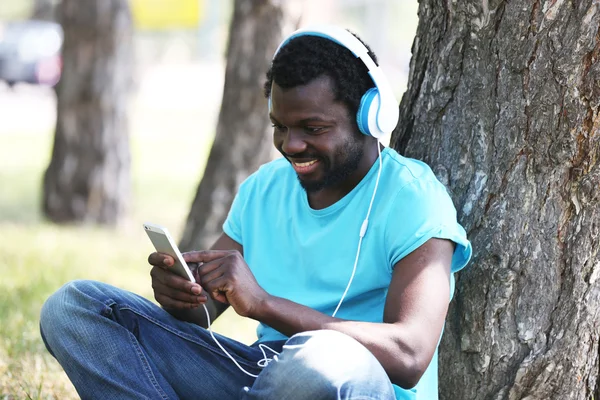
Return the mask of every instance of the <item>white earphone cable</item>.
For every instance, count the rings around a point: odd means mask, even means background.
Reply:
[[[208,330],[211,336],[215,342],[219,347],[234,363],[241,371],[250,376],[255,378],[259,376],[245,370],[225,348],[221,344],[217,339],[214,334],[212,330],[209,313],[205,304],[203,304],[203,308],[204,308],[207,319]],[[266,367],[270,361],[277,359],[278,352],[263,344],[259,344],[259,347],[263,354],[263,358],[257,362],[257,365],[262,368]],[[265,349],[269,350],[275,354],[272,359],[267,357],[266,354]]]
[[[377,191],[381,173],[382,169],[382,164],[380,144],[378,140],[377,144],[379,168],[376,181],[375,186],[366,216],[366,217],[362,224],[359,235],[359,239],[357,251],[353,268],[352,273],[350,279],[342,296],[335,310],[332,315],[332,317],[335,317],[340,307],[348,292],[355,275],[360,253],[363,237],[365,236],[368,226],[368,221],[372,208],[375,197]]]
[[[352,273],[350,279],[342,296],[332,316],[335,317],[340,307],[348,292],[355,275],[360,253],[362,241],[366,233],[368,226],[368,219],[370,215],[374,201],[378,186],[382,169],[382,164],[380,144],[378,140],[377,144],[379,167],[374,190],[370,202],[366,217],[362,224],[359,235],[359,242]],[[217,339],[212,331],[210,317],[207,307],[203,304],[207,320],[207,328],[212,338],[219,347],[234,363],[239,369],[247,375],[255,378],[259,376],[245,370],[221,344]],[[263,354],[263,358],[257,362],[257,365],[262,368],[266,367],[271,360],[277,360],[278,352],[263,344],[258,344]],[[268,358],[266,355],[265,348],[276,354],[272,358]]]

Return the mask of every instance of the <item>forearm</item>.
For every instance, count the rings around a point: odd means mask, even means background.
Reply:
[[[398,324],[384,323],[373,323],[344,320],[332,317],[288,300],[271,296],[261,308],[260,313],[252,318],[268,325],[286,335],[291,336],[297,333],[314,330],[329,329],[338,331],[354,338],[366,347],[376,357],[388,374],[392,382],[403,387],[412,387],[419,379],[423,371],[417,366],[423,364],[419,358],[422,353],[418,353],[419,346],[414,344],[418,341],[415,334],[411,334],[410,330]]]

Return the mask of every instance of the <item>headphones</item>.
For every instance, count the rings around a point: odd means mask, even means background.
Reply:
[[[380,68],[368,54],[368,50],[363,43],[347,30],[339,27],[327,25],[320,25],[296,30],[278,46],[273,58],[278,54],[282,47],[295,38],[301,36],[315,36],[328,39],[348,49],[368,67],[368,73],[375,84],[374,88],[369,89],[362,97],[356,118],[360,131],[367,135],[378,139],[386,134],[391,133],[397,124],[399,116],[399,106],[388,80]],[[269,110],[271,110],[271,100],[269,96]]]

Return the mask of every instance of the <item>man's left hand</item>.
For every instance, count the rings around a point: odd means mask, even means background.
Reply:
[[[215,300],[230,304],[239,315],[252,318],[258,313],[262,304],[269,298],[269,294],[259,285],[239,251],[233,250],[224,251],[220,250],[209,250],[184,253],[183,257],[186,262],[201,263],[196,271],[196,277],[204,290]]]

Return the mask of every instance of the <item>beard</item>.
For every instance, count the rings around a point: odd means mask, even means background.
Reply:
[[[332,169],[330,158],[314,157],[320,160],[324,169],[324,174],[323,178],[317,181],[309,181],[303,180],[298,176],[299,183],[307,193],[314,193],[327,188],[333,187],[341,183],[349,177],[352,173],[356,171],[363,156],[364,150],[362,141],[354,137],[351,138],[335,151],[334,159],[339,160],[343,160]]]

